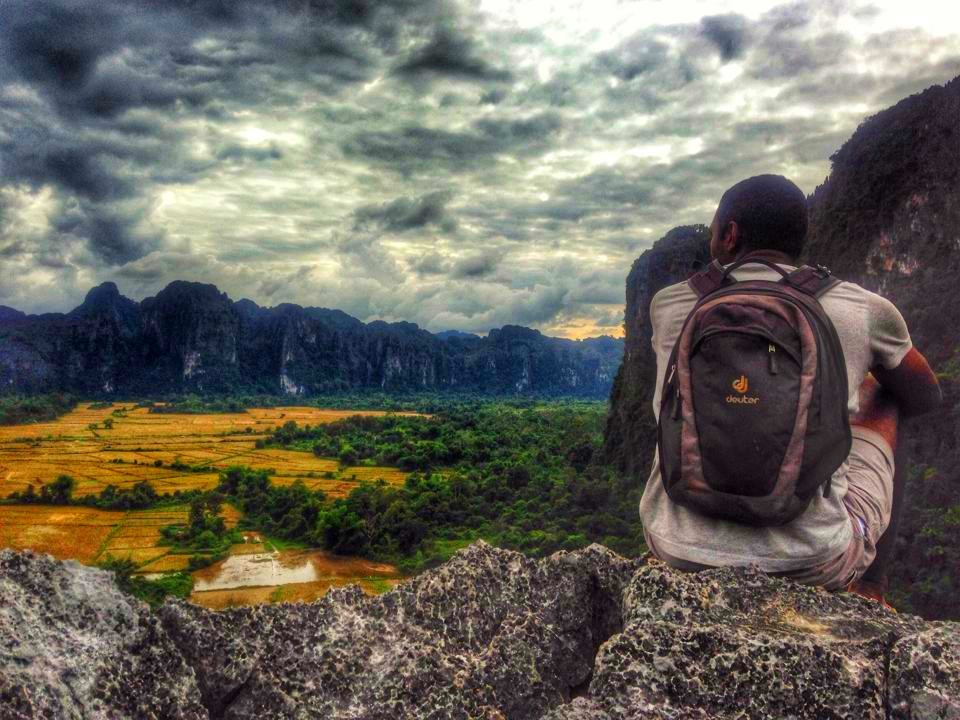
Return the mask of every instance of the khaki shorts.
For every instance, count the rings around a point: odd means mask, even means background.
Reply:
[[[876,544],[889,523],[892,507],[894,464],[893,451],[881,435],[864,427],[852,426],[853,440],[849,456],[848,489],[844,502],[853,530],[852,540],[844,552],[833,559],[814,567],[770,574],[791,579],[804,584],[821,586],[831,590],[841,589],[863,575],[874,559],[876,552]],[[649,548],[656,558],[680,570],[697,571],[710,567],[676,558],[654,547],[651,536],[645,534]]]

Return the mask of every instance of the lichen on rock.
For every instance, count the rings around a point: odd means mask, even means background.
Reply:
[[[171,600],[156,613],[117,591],[108,573],[30,553],[0,551],[0,717],[314,718],[351,719],[424,718],[548,718],[555,720],[786,718],[909,718],[913,720],[960,717],[960,636],[957,625],[898,615],[864,599],[797,585],[746,567],[684,574],[647,558],[625,559],[598,545],[537,560],[479,542],[457,553],[450,561],[379,596],[366,597],[357,586],[335,589],[317,603],[258,606],[217,612]]]

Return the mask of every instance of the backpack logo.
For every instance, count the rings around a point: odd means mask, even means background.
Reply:
[[[741,375],[740,377],[732,382],[732,387],[741,396],[727,395],[726,400],[727,404],[755,405],[759,403],[759,397],[742,397],[749,390],[749,383],[748,379],[745,375]]]

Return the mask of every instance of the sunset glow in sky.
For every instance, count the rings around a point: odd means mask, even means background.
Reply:
[[[361,319],[410,320],[432,331],[455,329],[481,333],[511,322],[558,335],[621,334],[625,278],[633,259],[674,225],[709,222],[722,190],[744,177],[764,172],[785,173],[810,194],[829,172],[829,158],[866,117],[917,91],[960,75],[960,13],[946,2],[735,2],[590,0],[448,0],[275,0],[4,0],[0,13],[0,303],[31,312],[66,311],[80,302],[89,286],[112,279],[134,300],[153,294],[175,278],[213,283],[237,299],[339,308]]]

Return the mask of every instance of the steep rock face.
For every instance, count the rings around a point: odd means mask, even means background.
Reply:
[[[900,533],[894,577],[910,607],[928,617],[958,617],[957,596],[960,591],[960,523],[950,517],[960,518],[960,344],[957,285],[960,277],[960,81],[960,77],[943,86],[933,86],[864,121],[855,133],[832,157],[832,174],[811,198],[811,231],[807,248],[808,257],[830,267],[837,274],[890,298],[904,314],[915,345],[925,354],[940,377],[945,402],[939,411],[906,424],[901,437],[908,463],[914,467],[906,492],[907,508]]]
[[[655,389],[656,359],[651,346],[652,327],[648,312],[651,299],[662,288],[687,279],[709,261],[708,230],[704,225],[674,228],[635,261],[626,280],[625,332],[626,342],[623,360],[613,385],[610,400],[610,409],[604,439],[604,455],[623,473],[638,480],[646,480],[656,445],[656,430],[651,407]]]
[[[465,383],[481,385],[502,393],[522,393],[550,382],[558,382],[563,386],[581,394],[597,396],[609,389],[622,349],[621,341],[610,338],[595,338],[578,342],[543,336],[539,331],[525,327],[508,325],[491,331],[487,338],[478,341],[462,340],[467,350],[460,375]]]
[[[0,305],[0,321],[7,320],[13,320],[25,317],[25,313],[10,307]]]
[[[120,295],[115,283],[105,283],[90,290],[83,303],[68,314],[50,314],[37,317],[10,313],[0,315],[0,386],[30,392],[65,390],[94,394],[114,391],[118,374],[124,370],[136,346],[135,339],[139,329],[139,308],[136,303]]]
[[[108,573],[28,553],[0,552],[0,625],[0,717],[343,718],[633,719],[650,718],[823,718],[928,720],[960,717],[960,628],[954,623],[932,623],[892,613],[857,596],[836,595],[774,579],[752,569],[726,569],[686,575],[646,559],[627,560],[598,545],[536,561],[477,542],[447,562],[377,597],[367,597],[355,586],[334,590],[314,604],[276,605],[213,612],[182,602],[168,602],[156,615],[117,593]]]
[[[69,390],[89,395],[197,391],[212,393],[278,393],[308,395],[358,389],[405,390],[452,390],[498,394],[533,393],[605,397],[622,353],[623,340],[603,337],[580,341],[546,337],[528,328],[508,326],[483,338],[465,333],[436,336],[411,323],[377,321],[366,324],[340,311],[287,304],[265,309],[246,299],[235,303],[212,285],[178,281],[139,304],[121,296],[112,282],[93,289],[84,304],[69,314],[27,316],[12,311],[0,314],[0,387],[17,391]]]
[[[143,352],[143,362],[154,382],[165,384],[180,383],[190,389],[228,391],[240,378],[238,368],[239,318],[230,299],[213,285],[175,281],[154,297],[145,299],[141,304]]]

